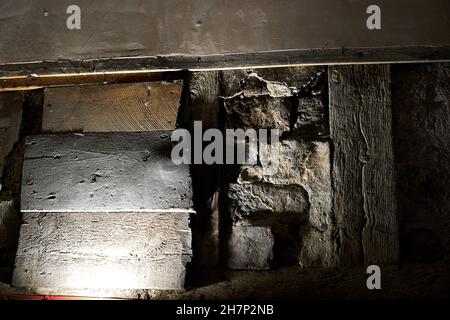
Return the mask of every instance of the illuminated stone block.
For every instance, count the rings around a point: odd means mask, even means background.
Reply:
[[[85,289],[109,288],[114,289],[182,289],[184,285],[186,263],[191,260],[191,232],[189,228],[189,213],[168,213],[25,213],[20,235],[13,280],[13,285],[17,287]]]
[[[62,289],[63,293],[78,289],[183,289],[187,265],[192,256],[189,220],[192,210],[192,185],[188,166],[172,164],[170,131],[163,132],[42,135],[29,137],[26,142],[22,188],[21,209],[23,216],[13,280],[15,287]]]

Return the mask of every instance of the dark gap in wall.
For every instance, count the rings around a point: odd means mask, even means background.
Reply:
[[[15,144],[12,150],[5,160],[5,165],[3,171],[3,187],[0,193],[0,197],[12,200],[14,211],[17,218],[17,223],[13,223],[8,226],[8,233],[16,239],[14,245],[0,250],[0,270],[4,270],[0,274],[0,282],[11,283],[18,241],[21,222],[20,203],[23,158],[24,156],[25,138],[26,136],[40,133],[42,124],[43,105],[44,99],[44,91],[42,89],[27,91],[22,94],[22,119],[19,134],[19,139]]]
[[[449,232],[450,228],[450,192],[448,186],[450,177],[448,149],[450,148],[450,132],[448,128],[448,122],[450,118],[450,92],[448,81],[450,74],[450,63],[435,63],[433,64],[407,64],[391,65],[393,118],[396,169],[397,173],[397,192],[400,244],[400,260],[401,264],[416,263],[436,263],[450,258],[449,244],[450,240]]]

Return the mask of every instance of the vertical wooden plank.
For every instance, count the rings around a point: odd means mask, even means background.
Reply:
[[[334,210],[337,226],[338,257],[342,266],[358,263],[370,264],[394,263],[398,261],[398,227],[394,183],[394,169],[392,123],[390,67],[386,65],[353,65],[351,66],[334,66],[329,69],[330,119],[331,138],[334,144],[333,175],[334,197]]]
[[[192,222],[193,238],[193,246],[195,254],[193,258],[194,270],[203,270],[192,275],[197,283],[212,280],[204,278],[208,273],[203,272],[205,268],[217,268],[219,257],[219,169],[217,165],[196,164],[192,166],[192,176],[194,192],[194,200],[197,213]],[[204,131],[210,128],[218,128],[219,111],[220,81],[220,71],[210,71],[206,72],[188,72],[183,89],[181,106],[177,121],[177,126],[192,129],[194,121],[201,121],[203,130]]]

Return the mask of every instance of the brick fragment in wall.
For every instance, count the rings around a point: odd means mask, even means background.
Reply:
[[[311,79],[317,78],[317,75],[324,72],[323,66],[296,66],[294,67],[288,67],[253,69],[226,70],[222,71],[222,91],[224,96],[231,96],[241,91],[245,81],[242,81],[251,73],[255,73],[262,78],[268,81],[277,81],[285,84],[290,88],[303,88],[311,83]]]
[[[225,127],[230,128],[253,129],[266,128],[277,129],[281,132],[285,132],[290,130],[290,116],[292,109],[292,91],[287,85],[280,83],[267,81],[253,73],[246,77],[243,81],[242,91],[232,96],[223,98],[223,102],[225,111]]]
[[[233,226],[231,228],[229,240],[227,244],[226,265],[229,269],[266,270],[271,268],[273,257],[273,253],[274,239],[270,227],[240,226]]]
[[[224,99],[225,115],[225,124],[226,128],[243,129],[255,129],[264,128],[277,129],[281,132],[286,132],[290,130],[290,110],[292,109],[291,102],[288,98],[282,97],[275,98],[268,96],[260,96],[246,97],[242,95],[239,95]]]
[[[244,96],[267,95],[274,98],[281,97],[290,97],[293,95],[291,89],[284,83],[279,82],[275,81],[268,81],[257,75],[257,73],[249,73],[247,77],[243,79],[241,84],[242,90],[240,94],[243,94]]]
[[[298,103],[297,114],[293,129],[293,133],[297,136],[308,137],[316,137],[329,136],[329,127],[327,119],[328,108],[324,106],[322,99],[319,97],[314,97],[310,98],[299,98]]]

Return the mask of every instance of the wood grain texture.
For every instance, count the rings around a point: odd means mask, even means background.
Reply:
[[[45,96],[43,120],[43,132],[66,132],[70,131],[81,132],[130,132],[141,131],[174,130],[182,87],[182,83],[148,82],[147,83],[83,86],[71,87],[49,88],[45,89]]]
[[[398,229],[394,182],[394,167],[392,125],[390,68],[388,65],[330,66],[329,73],[330,120],[331,135],[334,145],[333,173],[334,195],[334,212],[338,229],[338,252],[340,263],[345,265],[359,263],[371,264],[394,263],[398,262]]]
[[[185,267],[191,256],[191,235],[189,227],[189,213],[130,213],[24,213],[24,222],[22,226],[13,279],[13,285],[17,287],[93,288],[180,289],[184,287]]]
[[[201,282],[206,281],[205,276],[207,276],[203,270],[217,267],[219,262],[219,182],[220,170],[217,165],[208,165],[203,164],[192,166],[192,175],[196,209],[196,214],[193,220],[193,245],[195,254],[193,260],[194,267],[192,268],[195,281]],[[212,128],[218,128],[219,122],[220,71],[210,71],[208,72],[188,72],[184,85],[178,121],[178,126],[192,129],[193,121],[202,121],[203,131]]]
[[[32,136],[27,138],[23,171],[21,212],[36,211],[76,211],[153,211],[160,212],[177,210],[184,211],[192,211],[192,189],[188,165],[174,165],[171,159],[172,144],[170,140],[170,131],[134,133],[111,133],[46,135]]]

